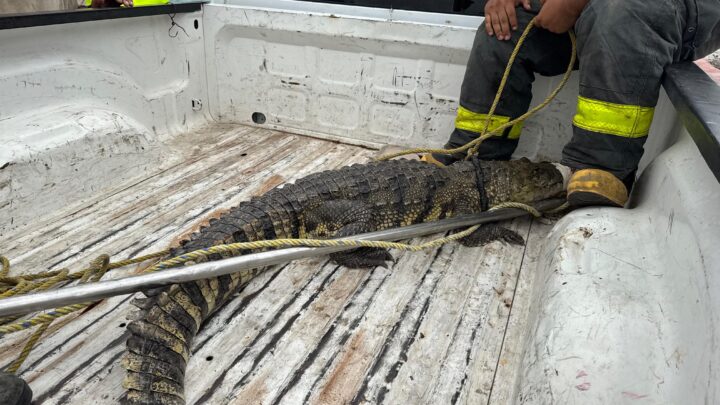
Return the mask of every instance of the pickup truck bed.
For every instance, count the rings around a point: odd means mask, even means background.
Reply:
[[[669,66],[628,208],[587,208],[571,212],[552,224],[521,218],[508,224],[527,239],[524,248],[496,243],[475,250],[452,243],[434,251],[395,254],[397,262],[391,269],[347,270],[318,257],[267,270],[208,322],[194,346],[186,378],[188,404],[273,403],[497,404],[720,403],[720,182],[720,88],[694,63]],[[203,3],[0,18],[0,253],[13,260],[12,275],[71,266],[75,271],[103,252],[117,260],[163,249],[207,217],[280,184],[317,171],[368,160],[387,145],[441,146],[452,129],[465,65],[480,18],[283,0],[227,0]],[[53,324],[18,373],[29,382],[39,404],[114,403],[122,391],[121,359],[131,296],[118,296]],[[526,121],[516,155],[536,160],[556,160],[569,137],[579,83],[575,76],[547,108]],[[17,357],[29,332],[0,337],[0,367]],[[533,86],[536,105],[548,95],[558,78],[539,78]],[[136,270],[130,269],[108,273],[110,279]]]
[[[467,248],[455,243],[420,253],[393,252],[398,262],[389,269],[353,270],[337,267],[324,256],[270,268],[241,291],[232,302],[213,316],[196,340],[186,377],[188,403],[328,403],[355,402],[418,403],[422,399],[437,403],[486,403],[490,397],[507,395],[508,386],[493,383],[519,361],[513,327],[526,311],[527,277],[549,226],[523,219],[509,225],[529,241],[526,247],[510,246],[496,242],[483,248]],[[275,186],[317,171],[366,160],[378,152],[366,148],[247,126],[216,125],[197,131],[202,143],[179,141],[163,146],[163,156],[172,163],[81,204],[72,205],[15,238],[0,241],[17,268],[77,268],[102,252],[112,252],[115,260],[159,250],[207,216]],[[129,296],[111,298],[82,314],[57,322],[28,358],[21,374],[33,387],[38,404],[95,403],[114,401],[120,396],[123,370],[118,364],[125,347],[126,316],[133,311]],[[3,346],[20,344],[29,334],[21,333],[3,338]],[[17,350],[4,350],[0,356],[1,367],[13,360]]]

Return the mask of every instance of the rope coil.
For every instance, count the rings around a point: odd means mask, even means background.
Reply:
[[[49,290],[54,287],[66,284],[79,278],[79,283],[96,282],[100,281],[107,271],[165,256],[171,252],[167,249],[162,251],[139,257],[111,263],[109,255],[103,254],[93,260],[88,268],[71,274],[66,268],[60,270],[23,275],[15,277],[9,277],[10,267],[10,259],[0,255],[0,264],[2,268],[0,272],[0,299],[33,292]],[[25,344],[19,356],[4,371],[11,373],[16,373],[39,340],[55,319],[89,307],[93,303],[83,303],[63,307],[35,316],[30,319],[18,320],[19,316],[4,317],[0,319],[0,335],[3,335],[28,329],[40,325]]]

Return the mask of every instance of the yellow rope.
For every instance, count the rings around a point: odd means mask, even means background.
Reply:
[[[442,238],[437,239],[421,244],[415,245],[396,242],[362,240],[344,239],[284,239],[266,240],[219,245],[187,253],[161,262],[148,269],[148,272],[163,270],[193,262],[203,261],[207,256],[215,254],[230,254],[235,255],[244,250],[255,250],[271,248],[304,247],[337,247],[341,246],[354,247],[364,247],[416,251],[439,246],[464,237],[479,229],[479,224],[464,231]]]
[[[535,25],[535,18],[533,18],[526,27],[519,39],[510,57],[494,100],[488,115],[484,130],[480,136],[472,141],[460,147],[449,149],[423,148],[415,148],[381,156],[377,160],[382,161],[410,154],[425,153],[452,155],[458,153],[467,151],[467,156],[469,157],[476,153],[481,143],[485,140],[497,134],[502,133],[505,129],[525,120],[545,107],[553,100],[565,85],[569,79],[575,64],[576,58],[576,38],[572,31],[568,32],[572,47],[570,63],[559,84],[547,98],[537,106],[531,109],[521,116],[502,125],[488,132],[488,128],[498,104],[516,57],[529,33]]]
[[[56,276],[67,269],[63,269],[54,271],[27,274],[9,278],[8,274],[10,267],[10,263],[8,259],[0,255],[0,261],[2,264],[3,269],[0,273],[0,289],[9,287],[7,285],[14,285],[24,281],[32,281]],[[169,249],[146,255],[136,258],[110,263],[107,270],[111,270],[143,262],[148,260],[165,256],[170,253]],[[91,267],[67,275],[63,281],[70,281],[83,278],[82,277],[93,268]]]
[[[0,264],[2,268],[0,271],[0,277],[5,277],[8,275],[10,268],[10,264],[9,259],[3,256],[0,256]]]
[[[20,355],[9,365],[5,371],[12,374],[16,373],[21,366],[29,355],[32,350],[37,342],[53,321],[48,321],[41,324],[39,328],[37,329],[26,343],[22,350]]]
[[[104,254],[93,260],[88,268],[71,274],[67,269],[56,271],[33,274],[28,276],[7,277],[10,269],[10,260],[0,255],[0,262],[2,266],[0,273],[3,277],[0,283],[13,284],[0,295],[0,299],[35,291],[42,291],[50,289],[60,283],[80,278],[80,283],[93,282],[99,281],[108,270],[146,261],[151,259],[165,256],[169,253],[169,249],[132,259],[111,263],[109,256]],[[65,315],[87,308],[91,303],[83,303],[62,307],[34,317],[28,320],[17,321],[18,317],[8,317],[0,318],[0,335],[21,331],[39,325],[37,329],[26,343],[18,358],[9,365],[6,371],[14,374],[22,365],[40,338],[54,320]],[[44,280],[39,282],[31,282],[31,280]]]
[[[571,207],[568,201],[559,206],[553,209],[544,212],[543,214],[546,215],[551,215],[559,213],[564,211]]]
[[[0,327],[0,335],[16,332],[31,328],[45,322],[54,320],[65,315],[72,313],[85,308],[91,304],[89,303],[85,303],[81,304],[76,304],[56,309],[36,316],[30,319],[16,322],[1,326]]]
[[[52,323],[59,315],[50,317],[40,323],[40,326],[26,343],[18,358],[7,368],[7,372],[14,373],[19,369],[29,355],[35,345],[42,335]],[[93,260],[89,268],[84,273],[79,283],[95,282],[99,281],[109,268],[110,263],[108,255],[104,254]],[[38,285],[37,290],[43,290],[50,288],[57,283],[65,279],[68,271],[63,269],[60,274],[47,280],[46,282]],[[81,304],[83,308],[90,304]]]
[[[21,294],[25,291],[27,286],[32,286],[32,284],[24,280],[20,280],[15,286],[16,287],[12,287],[0,294],[0,299],[9,297],[17,294]]]

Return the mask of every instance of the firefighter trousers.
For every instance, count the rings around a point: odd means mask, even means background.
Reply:
[[[573,120],[573,136],[562,152],[562,163],[573,168],[598,168],[609,171],[623,181],[632,182],[640,160],[658,99],[664,68],[681,59],[683,33],[686,15],[685,0],[659,0],[650,4],[643,0],[590,0],[575,25],[577,41],[579,77],[580,84],[576,115]],[[532,11],[517,8],[518,28],[507,42],[487,35],[483,25],[477,32],[461,90],[460,104],[453,133],[445,147],[450,148],[462,146],[479,136],[485,125],[487,116],[510,56],[523,30],[540,9],[539,1],[533,1]],[[553,76],[564,73],[570,61],[571,43],[567,34],[555,34],[536,27],[529,34],[512,67],[508,81],[490,125],[493,129],[527,112],[532,98],[532,84],[536,75]],[[480,158],[490,160],[509,159],[516,147],[522,131],[521,123],[482,143],[478,152]],[[436,159],[446,164],[463,157],[435,155]]]

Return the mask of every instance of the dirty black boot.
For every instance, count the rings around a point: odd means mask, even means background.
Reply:
[[[22,379],[12,374],[6,373],[0,373],[0,403],[7,405],[30,405],[32,398],[32,391],[26,382]]]

